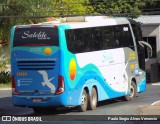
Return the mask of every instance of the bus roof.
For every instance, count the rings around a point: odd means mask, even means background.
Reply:
[[[104,26],[114,25],[129,24],[129,22],[128,18],[120,17],[116,17],[100,16],[78,16],[76,17],[67,17],[52,21],[48,22],[43,22],[38,24],[24,25],[23,26],[51,26],[56,26],[58,27],[63,25],[64,26],[68,26],[72,29],[79,28],[91,27]]]
[[[116,18],[105,16],[87,16],[89,17],[82,16],[78,16],[80,17],[68,17],[60,19],[58,23],[58,21],[54,21],[50,22],[41,23],[42,25],[51,24],[59,26],[62,25],[67,25],[71,27],[72,29],[77,28],[93,27],[100,26],[116,25],[125,24],[129,24],[129,22],[127,18],[117,17]]]

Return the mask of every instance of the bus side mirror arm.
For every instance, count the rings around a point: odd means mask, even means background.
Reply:
[[[152,57],[152,46],[148,43],[144,41],[139,41],[139,43],[142,47],[146,46],[149,50],[150,48],[150,53],[149,57]]]

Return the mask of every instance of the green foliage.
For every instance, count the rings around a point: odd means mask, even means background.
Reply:
[[[4,18],[0,18],[0,43],[5,41],[9,41],[8,42],[9,45],[10,31],[12,26],[17,25],[29,24],[34,23],[38,23],[44,21],[46,21],[46,18],[38,18],[41,17],[60,17],[64,16],[81,15],[91,15],[98,14],[117,15],[131,17],[137,17],[140,13],[141,15],[141,9],[146,7],[144,6],[151,6],[156,4],[156,1],[143,0],[1,0],[0,9],[0,16]]]
[[[12,84],[11,82],[7,82],[9,83],[1,84],[0,82],[0,88],[11,88]]]
[[[54,2],[53,1],[52,6],[54,6],[53,11],[50,13],[54,12],[53,14],[56,16],[65,16],[80,15],[87,15],[95,13],[94,9],[93,8],[90,4],[89,0],[62,0],[58,2]]]
[[[2,16],[4,17],[0,19],[0,41],[2,42],[6,40],[9,42],[10,31],[12,26],[17,25],[27,24],[40,22],[44,20],[45,19],[31,18],[21,18],[19,17],[30,16],[38,16],[38,14],[44,14],[40,12],[39,13],[37,12],[38,10],[43,11],[45,12],[46,6],[45,8],[44,5],[47,6],[47,3],[49,7],[51,3],[51,0],[40,1],[39,3],[39,0],[26,0],[28,1],[20,0],[1,0],[0,12],[0,16]],[[13,16],[18,18],[12,18]],[[40,6],[40,4],[43,5],[43,6]],[[48,6],[47,8],[49,8]]]
[[[11,27],[15,25],[20,25],[27,24],[38,23],[44,21],[46,21],[46,18],[38,18],[41,16],[46,16],[51,17],[49,16],[56,17],[60,17],[66,15],[81,15],[93,13],[94,10],[92,6],[89,5],[89,0],[81,0],[77,1],[73,0],[1,0],[0,11],[0,16],[2,16],[4,17],[0,19],[0,42],[6,41],[7,40],[9,45],[9,39]]]
[[[90,0],[91,4],[95,10],[96,11],[99,13],[103,14],[120,16],[131,17],[136,17],[140,15],[143,7],[145,7],[147,5],[151,5],[155,3],[155,1],[141,0]]]
[[[10,64],[10,58],[5,56],[4,53],[1,57],[0,55],[0,71],[3,71],[8,69],[8,65]]]
[[[9,71],[4,71],[4,70],[0,72],[0,84],[5,84],[11,81],[11,75]]]
[[[10,82],[11,80],[11,74],[9,70],[8,72],[8,66],[10,62],[10,59],[4,55],[3,54],[0,58],[0,84],[4,84]]]

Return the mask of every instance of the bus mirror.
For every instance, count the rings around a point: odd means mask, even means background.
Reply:
[[[143,47],[145,47],[146,46],[148,50],[149,56],[148,54],[149,58],[152,57],[152,48],[150,44],[144,41],[139,41],[139,44]]]

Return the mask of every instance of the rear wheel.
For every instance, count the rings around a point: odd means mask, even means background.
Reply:
[[[82,95],[82,100],[81,105],[78,106],[78,111],[83,112],[87,110],[88,100],[88,95],[85,89],[84,88]]]
[[[135,99],[136,95],[136,91],[137,91],[136,85],[134,81],[132,81],[130,87],[130,94],[127,95],[123,98],[127,101],[130,101],[134,99]]]
[[[95,88],[93,87],[91,91],[91,95],[89,97],[88,108],[89,110],[93,110],[96,109],[97,105],[97,92]]]

